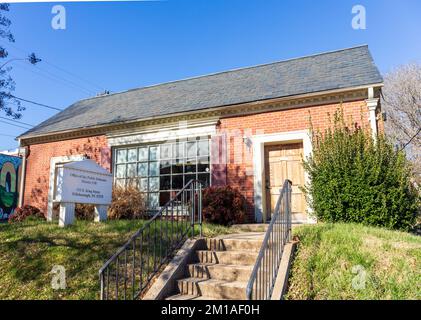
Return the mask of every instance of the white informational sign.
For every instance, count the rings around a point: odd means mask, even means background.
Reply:
[[[59,170],[57,182],[56,196],[56,200],[62,202],[67,202],[91,204],[111,204],[112,180],[112,175],[94,162],[95,168],[91,163],[86,162],[93,162],[92,160],[84,160],[63,165]]]
[[[91,160],[83,160],[64,164],[58,168],[54,202],[60,202],[60,225],[64,226],[68,224],[72,224],[74,219],[74,206],[76,203],[87,204],[92,204],[96,206],[96,221],[101,221],[106,219],[107,206],[111,203],[112,195],[112,175],[106,170],[100,166],[95,162]]]

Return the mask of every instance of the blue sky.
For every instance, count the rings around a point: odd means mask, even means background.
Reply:
[[[414,0],[342,1],[220,0],[203,1],[169,0],[151,2],[79,3],[62,3],[66,9],[66,30],[54,30],[51,25],[53,3],[13,4],[8,15],[12,22],[11,30],[16,40],[13,46],[6,44],[11,57],[22,57],[33,51],[45,60],[35,67],[23,62],[13,62],[11,73],[16,82],[16,96],[64,109],[75,101],[94,95],[104,88],[113,92],[230,69],[265,63],[364,44],[368,44],[382,75],[399,65],[411,62],[421,62],[421,1]],[[0,122],[0,150],[15,148],[18,144],[13,138],[4,135],[16,136],[26,130]],[[27,108],[21,121],[35,125],[53,115],[55,111],[23,103]],[[352,15],[351,10],[355,4],[365,5],[367,15],[367,30],[354,30],[351,26]]]

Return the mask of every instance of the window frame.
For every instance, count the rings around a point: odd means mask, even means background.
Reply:
[[[212,168],[211,161],[212,157],[211,138],[210,134],[205,136],[197,136],[186,138],[167,141],[148,142],[139,144],[115,146],[112,149],[113,186],[119,184],[123,186],[127,186],[128,182],[132,179],[141,192],[147,194],[147,205],[150,210],[159,210],[165,201],[161,201],[161,194],[169,193],[168,201],[173,196],[187,183],[186,179],[191,175],[195,175],[195,179],[199,179],[200,176],[207,175],[206,179],[208,187],[212,185]],[[189,159],[193,159],[187,156],[187,144],[195,141],[195,148],[196,148],[194,160],[195,171],[187,174],[186,170],[186,164]],[[182,176],[183,184],[180,188],[175,188],[173,184],[173,176]],[[207,158],[208,164],[208,171],[198,171],[200,160]],[[199,143],[207,140],[207,155],[199,154]],[[161,177],[170,177],[169,189],[161,189]],[[142,163],[147,163],[147,176],[139,176],[139,165]],[[169,145],[169,157],[161,158],[161,146]],[[169,173],[165,173],[161,174],[161,163],[165,161],[169,161]],[[157,185],[158,187],[156,191],[151,191],[150,186],[150,182],[151,178],[158,178]],[[126,150],[125,162],[118,162],[118,152],[121,150]],[[124,177],[117,177],[117,166],[125,165]],[[128,164],[135,164],[135,175],[131,177],[128,176]],[[136,149],[136,161],[129,161],[129,149]],[[157,163],[157,175],[150,175],[150,163]],[[157,194],[156,206],[151,208],[150,204],[151,194]],[[173,167],[177,162],[182,164],[182,172],[178,173],[173,171]],[[144,160],[139,158],[141,148],[147,148],[147,154]],[[150,148],[156,148],[156,155],[154,159],[150,159]],[[140,189],[142,179],[146,179],[147,190]],[[183,155],[180,158],[175,152],[179,149],[182,144]]]

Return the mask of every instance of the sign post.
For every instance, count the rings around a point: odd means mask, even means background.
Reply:
[[[58,168],[55,201],[60,202],[59,226],[64,227],[74,223],[75,215],[75,203],[87,204],[91,204],[95,205],[95,221],[99,222],[107,219],[107,211],[108,207],[111,202],[112,186],[112,175],[106,170],[100,166],[95,162],[91,160],[85,160],[67,163]]]

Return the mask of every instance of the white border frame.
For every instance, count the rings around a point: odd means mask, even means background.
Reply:
[[[55,173],[55,169],[57,164],[60,163],[66,163],[76,161],[81,161],[86,159],[85,155],[80,154],[80,155],[65,156],[53,157],[50,160],[49,186],[48,193],[47,217],[47,221],[52,221],[53,211],[53,205]]]
[[[263,222],[263,217],[266,216],[266,192],[264,187],[263,189],[263,182],[265,178],[264,146],[268,144],[279,143],[285,143],[302,142],[303,146],[304,160],[312,153],[312,147],[309,130],[302,130],[300,131],[293,131],[269,134],[255,135],[251,137],[253,148],[254,187],[254,195],[255,217],[255,222]],[[314,223],[317,221],[308,214],[306,221],[294,221],[294,223]],[[304,173],[304,180],[306,184],[309,182],[309,177],[306,171]]]

